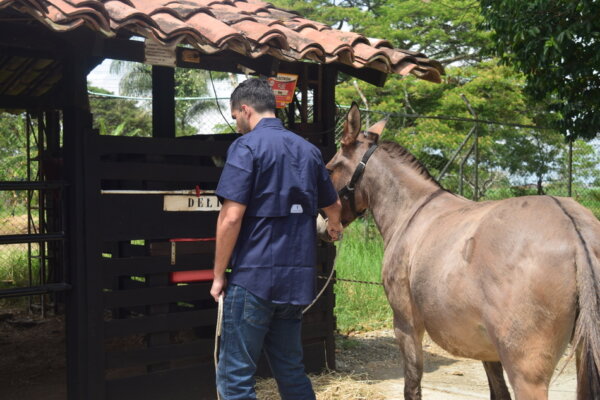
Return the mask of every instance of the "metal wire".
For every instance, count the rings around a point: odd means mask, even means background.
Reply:
[[[368,281],[355,280],[351,279],[337,278],[332,278],[333,281],[346,282],[354,283],[367,284],[382,286],[384,285],[380,282]],[[328,276],[320,275],[318,275],[318,279],[328,279]]]

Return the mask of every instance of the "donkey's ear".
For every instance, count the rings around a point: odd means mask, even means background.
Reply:
[[[360,131],[361,125],[361,118],[359,108],[357,104],[353,102],[353,103],[349,111],[345,122],[344,123],[343,132],[341,142],[342,145],[349,145],[355,142],[357,136]]]
[[[367,132],[373,139],[376,143],[378,141],[380,136],[383,131],[388,120],[387,118],[384,119],[379,121],[368,128]]]

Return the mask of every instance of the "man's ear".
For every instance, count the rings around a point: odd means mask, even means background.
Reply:
[[[368,128],[367,132],[369,136],[375,143],[379,140],[380,136],[383,131],[388,120],[387,118],[384,119],[379,121]]]
[[[354,101],[347,115],[346,120],[344,123],[343,132],[341,142],[341,144],[346,146],[351,144],[355,142],[357,136],[360,131],[361,125],[361,118],[359,108],[357,104]]]

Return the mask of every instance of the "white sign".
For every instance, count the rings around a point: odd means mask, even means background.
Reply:
[[[163,210],[166,211],[219,211],[221,208],[221,204],[216,196],[212,195],[202,195],[199,197],[195,196],[175,195],[164,195]]]
[[[145,63],[147,64],[174,67],[176,66],[176,57],[175,48],[166,46],[151,40],[145,40]]]

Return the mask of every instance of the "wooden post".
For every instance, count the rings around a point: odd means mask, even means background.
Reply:
[[[336,153],[335,138],[336,106],[335,97],[335,88],[337,80],[337,70],[335,66],[331,65],[323,65],[322,84],[321,82],[322,93],[320,97],[322,102],[321,109],[323,111],[322,118],[323,123],[322,126],[325,133],[323,139],[323,157],[326,163]]]
[[[95,213],[94,205],[86,201],[90,196],[86,191],[89,174],[86,170],[87,158],[85,143],[92,127],[92,121],[88,106],[85,61],[82,57],[75,56],[65,62],[65,79],[63,92],[65,101],[64,114],[64,168],[66,180],[69,186],[66,192],[66,207],[68,211],[66,235],[68,246],[66,257],[68,261],[68,282],[72,284],[72,290],[66,294],[67,366],[68,400],[100,400],[105,398],[104,387],[104,375],[102,310],[99,271],[95,271],[89,263],[90,257],[94,255],[94,248],[89,248],[90,241],[88,236],[91,228],[89,224]],[[74,49],[71,54],[78,53]]]
[[[176,136],[175,122],[175,72],[174,68],[161,66],[152,66],[152,122],[153,126],[152,137],[173,138]]]
[[[568,197],[572,197],[572,193],[573,171],[573,138],[570,134],[568,137],[568,178],[567,195]]]

